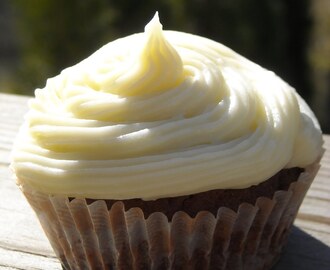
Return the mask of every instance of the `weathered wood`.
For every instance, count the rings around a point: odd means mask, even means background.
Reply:
[[[4,94],[0,94],[0,209],[0,269],[61,269],[60,265],[55,256],[33,212],[28,205],[25,199],[14,183],[9,167],[10,153],[13,141],[23,120],[23,116],[27,109],[27,97]],[[321,162],[322,166],[301,207],[284,254],[275,268],[275,270],[303,269],[308,270],[323,270],[330,269],[330,135],[324,136],[326,152]]]

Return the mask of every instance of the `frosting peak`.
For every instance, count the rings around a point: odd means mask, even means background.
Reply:
[[[137,96],[156,93],[169,90],[179,85],[184,79],[183,63],[179,55],[169,42],[168,43],[164,35],[163,36],[162,26],[159,20],[158,13],[156,13],[152,20],[146,25],[144,35],[141,44],[132,44],[132,56],[127,63],[132,66],[130,67],[126,64],[122,74],[119,74],[118,78],[114,80],[112,85],[108,85],[104,91],[123,96]]]

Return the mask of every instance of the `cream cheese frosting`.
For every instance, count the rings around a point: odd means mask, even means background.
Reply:
[[[14,145],[12,167],[20,185],[27,184],[44,193],[92,198],[115,199],[141,198],[147,200],[191,194],[214,189],[243,188],[260,183],[284,168],[293,167],[304,167],[314,162],[322,152],[322,137],[319,125],[313,113],[295,90],[273,73],[255,64],[221,44],[199,36],[173,31],[163,31],[157,13],[142,33],[135,34],[109,43],[80,63],[64,70],[57,76],[48,80],[44,89],[37,89],[29,105],[30,109]]]

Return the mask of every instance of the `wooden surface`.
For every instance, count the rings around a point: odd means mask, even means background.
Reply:
[[[9,165],[11,147],[19,127],[23,120],[23,116],[27,109],[27,97],[0,94],[0,211],[0,269],[61,269],[60,265],[55,256],[34,214],[13,181],[8,165]],[[284,253],[274,270],[330,270],[330,135],[324,136],[326,152],[321,162],[322,166],[301,207]]]

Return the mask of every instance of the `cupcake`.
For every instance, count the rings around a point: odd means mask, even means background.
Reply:
[[[52,246],[64,269],[270,269],[279,256],[299,207],[319,167],[318,161],[322,153],[322,136],[319,125],[313,113],[295,90],[273,73],[248,60],[221,44],[199,36],[173,31],[163,31],[157,13],[146,27],[144,32],[110,42],[83,61],[62,71],[59,75],[48,80],[44,89],[37,89],[14,145],[11,164],[18,185],[35,211]]]

